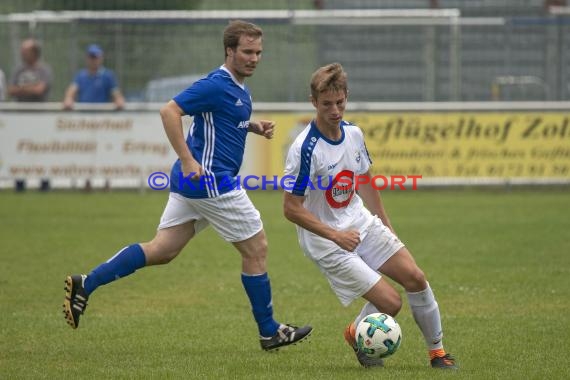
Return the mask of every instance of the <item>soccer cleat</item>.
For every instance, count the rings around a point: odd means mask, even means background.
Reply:
[[[66,277],[65,284],[65,300],[63,306],[64,310],[63,311],[66,321],[72,328],[76,329],[79,324],[80,315],[84,313],[87,306],[88,295],[86,293],[84,287],[84,282],[87,276],[85,275],[72,275]]]
[[[303,340],[309,336],[312,330],[311,326],[298,327],[290,325],[285,325],[281,324],[278,329],[275,335],[271,337],[260,337],[261,348],[266,351],[271,351],[288,345],[295,344]]]
[[[369,357],[363,352],[358,349],[356,342],[356,328],[354,323],[350,323],[345,329],[344,333],[344,337],[346,341],[350,346],[353,350],[356,356],[358,361],[362,366],[366,368],[377,367],[383,367],[383,360],[380,358],[373,358]]]
[[[432,368],[451,369],[458,369],[456,362],[454,357],[448,353],[447,352],[444,356],[436,357],[435,357],[430,361],[431,365]]]

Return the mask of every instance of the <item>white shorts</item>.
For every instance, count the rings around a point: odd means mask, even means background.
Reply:
[[[244,189],[231,191],[214,198],[193,199],[185,197],[177,193],[170,193],[168,201],[160,220],[158,229],[163,229],[186,223],[192,220],[196,221],[194,225],[197,234],[210,224],[225,241],[232,242],[238,242],[248,239],[262,230],[263,226],[259,212],[252,203]]]
[[[405,245],[401,242],[376,216],[374,221],[368,228],[361,242],[353,253],[340,249],[314,261],[327,278],[332,289],[342,304],[346,306],[367,292],[380,280],[381,276],[378,270],[385,262]]]

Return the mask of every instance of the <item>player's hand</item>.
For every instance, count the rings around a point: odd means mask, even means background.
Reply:
[[[199,180],[200,177],[205,174],[203,167],[195,160],[194,159],[190,160],[186,160],[181,162],[181,167],[183,174],[184,177],[188,176],[191,174],[193,175],[189,178],[192,180]]]
[[[355,230],[349,230],[345,231],[338,231],[333,241],[341,248],[352,253],[360,243],[360,235],[359,231]]]
[[[260,135],[268,139],[272,139],[274,135],[275,127],[275,121],[264,120],[256,121],[251,120],[249,124],[249,131]]]

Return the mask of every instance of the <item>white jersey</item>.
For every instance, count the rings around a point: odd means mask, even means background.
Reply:
[[[284,189],[294,195],[305,196],[303,206],[322,222],[337,230],[355,229],[360,231],[362,239],[367,228],[374,220],[372,214],[364,207],[361,198],[355,193],[355,177],[367,172],[371,164],[370,158],[365,146],[363,134],[360,128],[345,121],[341,121],[340,125],[342,136],[339,141],[331,141],[322,135],[313,121],[299,134],[289,149],[286,163]],[[297,226],[299,242],[306,255],[314,259],[319,259],[341,248],[335,243]]]

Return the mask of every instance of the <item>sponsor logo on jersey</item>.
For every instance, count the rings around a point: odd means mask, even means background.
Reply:
[[[249,120],[247,121],[241,121],[238,125],[237,127],[238,129],[247,128],[249,127]]]
[[[235,106],[243,106],[243,103],[239,97],[235,103]]]
[[[328,188],[325,192],[325,197],[330,207],[338,209],[339,208],[344,208],[348,206],[354,194],[354,172],[347,170],[342,170],[337,174]]]
[[[339,163],[336,163],[328,165],[327,169],[330,170],[334,169],[337,165]]]

